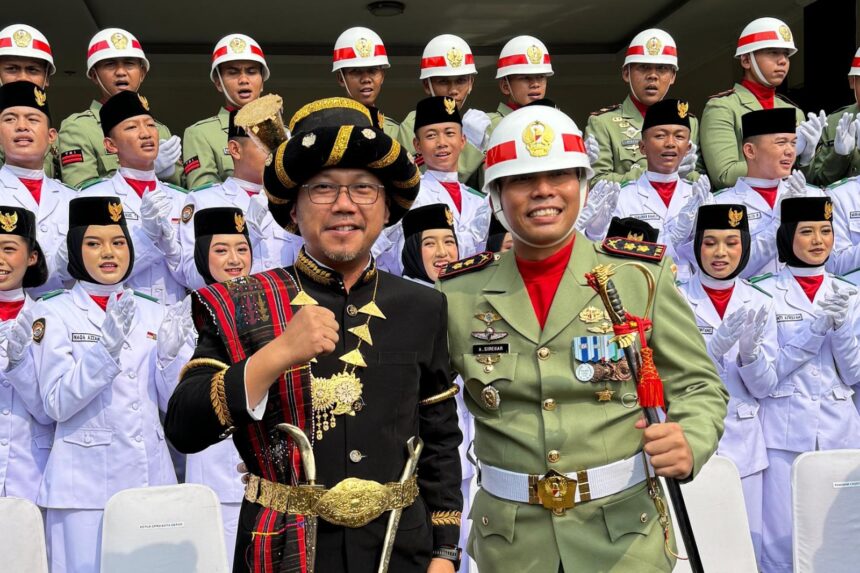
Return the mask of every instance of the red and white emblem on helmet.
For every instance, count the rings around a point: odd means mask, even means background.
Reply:
[[[385,47],[380,36],[370,29],[363,27],[353,27],[343,32],[336,40],[333,55],[333,72],[344,68],[371,67],[379,66],[383,68],[390,67]]]
[[[34,27],[23,24],[12,24],[0,30],[0,56],[14,56],[31,58],[46,61],[49,75],[53,75],[56,70],[53,59],[51,48],[45,36]]]
[[[90,40],[87,55],[87,73],[89,74],[97,63],[111,58],[137,58],[142,60],[144,69],[148,72],[150,66],[140,43],[137,38],[127,31],[119,28],[107,28],[96,33]]]
[[[789,56],[794,55],[797,51],[791,30],[784,22],[776,18],[764,17],[750,22],[743,30],[738,40],[735,56],[736,57],[766,48],[780,48],[789,50]]]
[[[472,51],[468,44],[460,37],[448,34],[444,34],[431,39],[426,46],[422,55],[420,76],[421,80],[433,77],[466,75],[477,74]]]
[[[641,63],[670,65],[678,70],[678,57],[676,44],[672,36],[662,30],[654,28],[642,31],[635,36],[628,47],[623,66],[634,63]]]
[[[243,34],[236,33],[225,36],[218,41],[213,51],[210,72],[210,78],[215,82],[216,72],[219,65],[233,61],[251,61],[259,63],[262,68],[263,81],[269,80],[270,73],[261,46],[252,38]]]
[[[545,45],[537,38],[530,36],[517,36],[506,43],[501,52],[497,64],[496,80],[513,74],[536,75],[543,75],[550,76],[554,73],[551,64],[550,55]]]

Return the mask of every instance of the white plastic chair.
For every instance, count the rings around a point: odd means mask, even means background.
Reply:
[[[10,497],[0,498],[0,555],[2,555],[2,571],[18,571],[30,573],[48,573],[48,565],[43,517],[38,507],[28,500]]]
[[[203,573],[228,573],[220,504],[216,494],[208,487],[195,484],[129,489],[112,496],[105,507],[102,538],[101,573]]]
[[[704,570],[710,573],[755,573],[757,568],[739,473],[734,463],[727,458],[714,455],[703,467],[694,480],[681,486],[682,491],[698,547]],[[691,571],[688,561],[678,559],[673,573],[686,573]],[[683,556],[688,554],[679,533],[676,528],[674,532],[679,554]],[[673,523],[677,522],[667,493],[666,502],[670,507]]]
[[[860,450],[831,450],[804,453],[797,457],[792,468],[793,556],[795,573],[832,573],[855,572],[860,568],[860,518]]]

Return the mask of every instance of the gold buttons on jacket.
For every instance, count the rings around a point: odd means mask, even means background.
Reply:
[[[647,513],[642,513],[639,518],[641,523],[645,523],[648,521],[648,517]]]
[[[559,461],[560,457],[560,452],[556,450],[552,450],[547,453],[547,458],[550,463],[555,463]]]
[[[362,453],[358,450],[353,450],[349,452],[349,459],[354,463],[359,463],[362,459],[364,457]]]
[[[482,524],[485,526],[487,526],[489,524],[489,520],[487,516],[483,516],[481,520]]]
[[[357,316],[358,312],[358,308],[354,305],[350,304],[346,307],[346,311],[349,316],[353,317]]]
[[[556,408],[556,402],[553,398],[548,398],[543,401],[543,409],[547,411],[554,411]]]
[[[542,347],[538,349],[537,354],[538,358],[542,360],[546,360],[550,356],[551,352],[549,348],[545,347]]]

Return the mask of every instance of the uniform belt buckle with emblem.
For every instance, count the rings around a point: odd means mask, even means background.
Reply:
[[[577,480],[562,474],[554,470],[550,471],[542,477],[537,475],[529,475],[529,482],[530,487],[529,498],[529,504],[541,504],[545,508],[551,510],[556,515],[564,515],[567,509],[572,509],[575,505],[574,496],[577,486]]]

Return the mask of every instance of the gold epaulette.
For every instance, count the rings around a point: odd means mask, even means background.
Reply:
[[[179,381],[181,382],[187,373],[194,369],[206,367],[213,368],[221,370],[225,370],[229,368],[229,365],[216,359],[206,358],[196,358],[188,362],[182,369],[179,376]]]
[[[500,255],[489,251],[485,251],[472,256],[448,264],[446,268],[439,275],[439,280],[445,280],[455,276],[480,269],[486,266],[491,262],[498,259]]]
[[[622,104],[615,104],[610,106],[604,107],[590,113],[591,116],[597,116],[620,108]]]
[[[438,394],[429,397],[419,402],[419,406],[426,406],[436,404],[455,397],[459,393],[460,389],[458,385],[455,384],[446,390]]]
[[[722,97],[733,94],[735,92],[734,88],[709,96],[709,99],[717,98]]]
[[[601,246],[605,253],[611,255],[657,262],[661,261],[665,253],[665,245],[620,237],[609,237],[604,240]]]
[[[434,526],[461,526],[461,517],[462,513],[459,511],[436,511],[431,513],[431,524]]]

